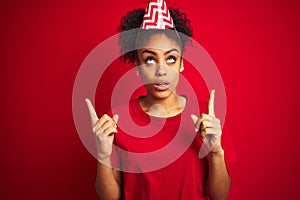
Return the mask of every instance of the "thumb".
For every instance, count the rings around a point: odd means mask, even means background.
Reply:
[[[119,117],[119,115],[115,114],[113,117],[113,119],[115,123],[116,124],[117,124]]]
[[[196,115],[192,114],[191,117],[194,124],[196,125],[197,121],[198,121],[198,117]]]
[[[199,128],[197,124],[199,118],[195,115],[193,114],[192,113],[191,117],[195,127],[195,132],[198,132],[199,130]]]

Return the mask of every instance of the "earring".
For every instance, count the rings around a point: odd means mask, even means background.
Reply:
[[[185,71],[184,70],[184,66],[182,65],[179,70],[181,72]]]

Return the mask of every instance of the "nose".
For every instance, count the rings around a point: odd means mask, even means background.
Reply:
[[[157,67],[156,72],[156,76],[166,76],[167,75],[166,71],[166,67],[164,65],[158,64]]]

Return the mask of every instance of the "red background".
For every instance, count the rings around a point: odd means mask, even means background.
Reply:
[[[106,2],[100,1],[17,1],[0,1],[1,37],[0,78],[1,96],[1,132],[0,199],[97,199],[94,187],[96,161],[87,151],[81,142],[76,131],[72,116],[72,92],[75,76],[83,60],[94,47],[113,34],[117,33],[116,28],[120,18],[129,10],[146,6],[146,0],[111,0]],[[235,0],[223,1],[189,1],[169,0],[167,5],[179,8],[189,14],[194,30],[194,39],[204,46],[218,66],[223,78],[227,94],[228,108],[226,123],[229,128],[238,159],[230,168],[233,184],[229,199],[300,199],[300,195],[297,190],[299,177],[298,143],[300,138],[297,124],[299,111],[299,96],[297,88],[299,69],[299,8],[298,1],[285,0],[277,1],[239,1]],[[122,71],[108,70],[106,81],[115,81]],[[99,112],[103,111],[109,100],[102,102],[96,104]],[[112,88],[108,85],[104,93]]]

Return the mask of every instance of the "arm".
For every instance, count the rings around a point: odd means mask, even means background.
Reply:
[[[120,171],[119,171],[112,169],[108,163],[104,164],[102,162],[98,162],[97,165],[97,173],[96,177],[95,186],[97,193],[101,200],[114,199],[120,199],[121,195],[121,188],[120,190],[121,178]],[[106,161],[109,162],[111,161]]]
[[[207,181],[206,184],[206,191],[210,199],[215,200],[223,200],[227,198],[230,189],[231,183],[231,179],[228,173],[225,162],[224,157],[224,151],[221,144],[221,139],[222,131],[221,124],[219,119],[215,117],[214,110],[214,97],[215,91],[213,90],[210,95],[210,98],[208,104],[208,114],[202,114],[199,118],[194,115],[191,116],[193,121],[195,125],[196,130],[199,134],[200,138],[203,142],[204,148],[201,147],[199,154],[201,158],[206,155],[207,149],[209,152],[207,156],[209,164]],[[201,150],[205,148],[205,152]]]
[[[231,179],[228,173],[225,162],[224,157],[224,151],[220,146],[220,150],[216,152],[212,152],[208,155],[209,165],[209,169],[206,187],[206,191],[207,191],[209,197],[213,200],[225,200],[227,197],[230,189],[231,183]]]
[[[120,179],[120,172],[113,169],[112,167],[110,158],[112,153],[112,146],[114,138],[114,134],[117,133],[116,125],[118,120],[118,115],[114,115],[113,118],[105,114],[99,119],[92,104],[90,100],[86,99],[87,106],[89,110],[90,115],[92,124],[92,131],[93,131],[96,143],[97,155],[97,161],[98,159],[97,168],[97,174],[95,184],[96,191],[101,200],[117,200],[121,198]]]

